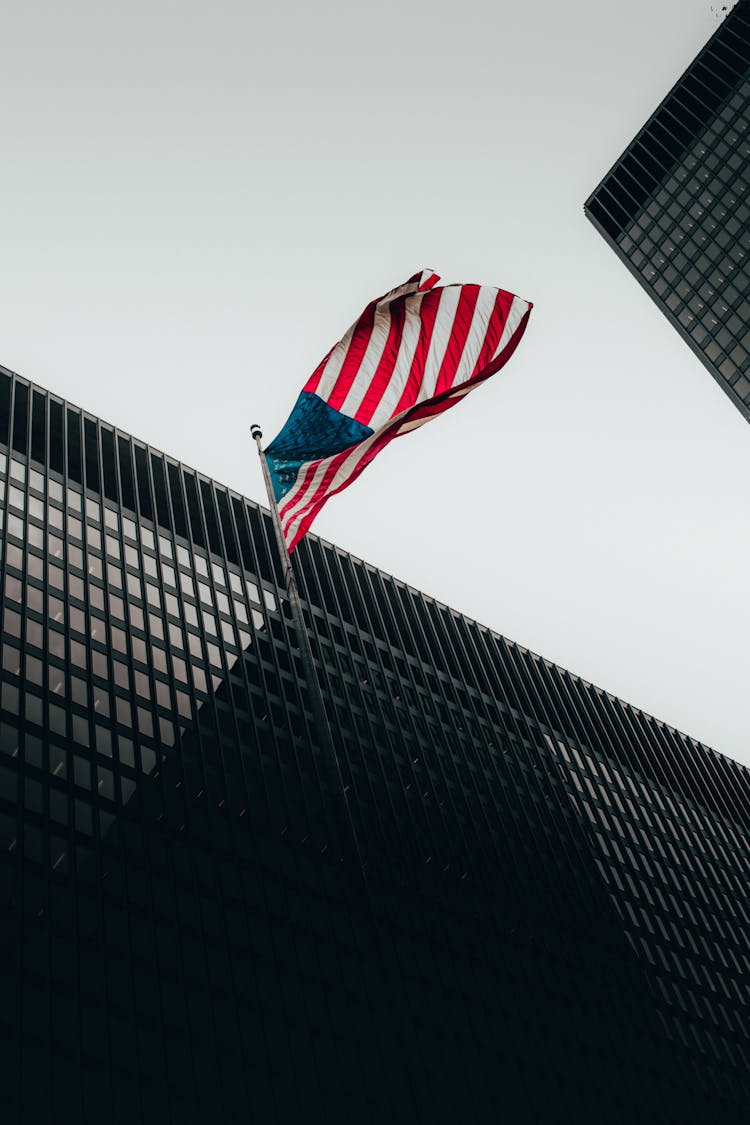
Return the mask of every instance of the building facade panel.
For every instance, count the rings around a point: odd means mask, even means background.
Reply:
[[[364,879],[342,837],[264,509],[35,386],[0,369],[1,652],[0,707],[0,902],[3,1080],[9,1120],[348,1122],[558,1121],[745,1121],[748,1108],[748,784],[743,767],[312,535],[295,552],[321,687],[364,864]]]
[[[746,418],[750,419],[750,3],[739,0],[719,29],[584,205],[587,215]]]

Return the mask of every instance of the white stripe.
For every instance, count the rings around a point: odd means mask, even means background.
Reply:
[[[312,488],[317,488],[322,476],[321,466],[326,464],[330,458],[319,462],[311,462],[303,463],[298,471],[296,483],[283,499],[283,503],[279,507],[279,514],[283,526],[292,510],[302,503]],[[308,472],[315,463],[319,467],[313,472],[311,477],[307,479]]]
[[[318,386],[314,393],[327,402],[336,384],[353,337],[367,311],[368,305],[359,318],[348,330],[344,336],[334,347],[320,378]],[[424,270],[420,275],[416,282],[405,283],[389,292],[379,299],[376,306],[375,324],[380,310],[386,310],[388,305],[399,296],[416,292],[419,286],[434,271]]]
[[[480,352],[485,342],[490,318],[495,307],[498,290],[490,287],[480,288],[471,323],[462,354],[451,386],[457,386],[467,381],[473,373]]]
[[[422,324],[420,316],[421,307],[425,294],[417,294],[405,303],[405,316],[399,348],[391,377],[381,399],[367,424],[374,429],[386,423],[392,415],[399,402],[408,378],[422,331]],[[356,413],[363,405],[365,393],[353,411],[343,411],[356,417]]]
[[[442,288],[439,309],[436,317],[424,366],[424,375],[415,402],[422,402],[433,397],[440,369],[452,336],[453,327],[462,289],[460,285]]]
[[[349,328],[345,335],[335,346],[321,375],[318,386],[314,393],[326,402],[336,383],[348,351],[353,336],[359,320]]]
[[[523,317],[529,308],[529,303],[516,296],[514,296],[505,326],[500,340],[492,358],[497,357],[508,344],[515,333]]]
[[[370,338],[359,368],[342,405],[338,408],[340,412],[349,417],[354,417],[357,408],[363,399],[384,352],[391,328],[390,300],[387,304],[377,306]]]

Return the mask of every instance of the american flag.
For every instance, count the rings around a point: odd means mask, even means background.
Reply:
[[[437,286],[439,275],[425,269],[372,303],[318,366],[303,389],[285,426],[265,451],[285,541],[291,552],[327,500],[352,482],[389,441],[420,426],[451,407],[506,363],[523,335],[532,304],[502,289],[472,284]]]

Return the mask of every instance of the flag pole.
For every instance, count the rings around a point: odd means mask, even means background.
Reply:
[[[257,424],[252,424],[250,432],[257,446],[273,524],[278,552],[284,576],[284,584],[298,641],[305,680],[308,686],[315,726],[321,748],[326,777],[333,799],[336,824],[344,857],[357,874],[361,889],[366,889],[366,877],[363,859],[344,786],[342,775],[314,661],[309,633],[305,624],[304,615],[296,577],[281,525],[266,457],[261,448],[262,431]]]

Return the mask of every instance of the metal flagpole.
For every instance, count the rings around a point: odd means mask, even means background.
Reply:
[[[344,787],[343,779],[314,663],[309,633],[306,626],[298,587],[291,559],[282,530],[266,458],[261,447],[262,431],[256,423],[251,428],[251,436],[256,442],[271,512],[279,556],[284,574],[284,584],[291,608],[293,621],[298,639],[304,674],[309,690],[314,720],[321,747],[326,777],[334,802],[335,819],[345,859],[358,875],[362,888],[366,888],[366,876],[360,847]]]
[[[261,448],[262,430],[255,423],[251,428],[251,435],[256,443],[261,463],[285,584],[299,645],[305,678],[309,688],[314,720],[321,746],[328,784],[333,798],[335,822],[345,862],[355,883],[356,892],[361,896],[363,907],[370,921],[374,952],[382,967],[383,991],[372,996],[373,1011],[379,1010],[381,1003],[386,1007],[381,1016],[395,1032],[401,1045],[398,1057],[408,1061],[410,1041],[406,1034],[399,996],[396,989],[390,956],[383,942],[355,828],[352,818],[329,722],[326,713],[319,680],[315,669],[309,635],[305,622],[296,578],[281,526],[266,458]],[[408,1067],[403,1077],[416,1108],[411,1072]]]

